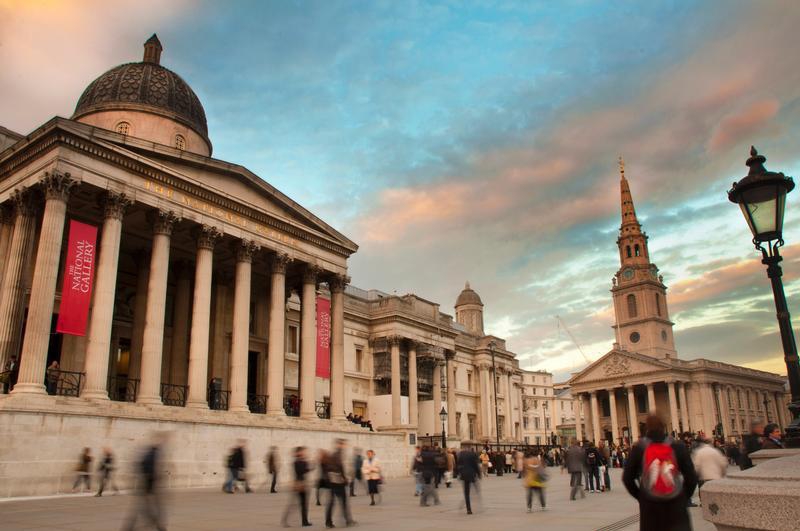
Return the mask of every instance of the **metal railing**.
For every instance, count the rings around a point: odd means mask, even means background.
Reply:
[[[109,377],[108,388],[109,398],[114,401],[131,402],[135,402],[137,397],[138,389],[140,380],[124,377]]]
[[[184,407],[186,403],[186,398],[188,386],[175,384],[162,383],[160,387],[162,402],[165,405],[171,406]]]
[[[249,408],[251,413],[260,414],[266,414],[267,408],[267,395],[249,394],[247,400],[247,404]]]
[[[57,369],[47,369],[45,376],[45,386],[48,394],[53,395],[79,397],[80,391],[85,373],[73,371],[68,371]]]
[[[315,401],[315,408],[317,416],[322,419],[330,419],[330,410],[331,404],[327,401]]]
[[[230,390],[216,390],[210,389],[207,394],[207,399],[210,410],[229,410],[230,394]]]
[[[300,405],[301,399],[294,397],[285,397],[283,403],[286,416],[299,417],[300,413]]]

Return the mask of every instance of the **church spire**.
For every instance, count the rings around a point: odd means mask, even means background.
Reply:
[[[625,174],[625,167],[624,160],[620,155],[619,160],[620,181],[621,223],[618,242],[621,264],[644,264],[648,263],[647,237],[643,232],[637,218],[634,204],[629,184]]]
[[[637,219],[634,205],[628,181],[625,176],[624,158],[620,155],[619,159],[620,179],[621,203],[621,212],[622,222],[621,231],[626,232],[626,228],[631,229],[640,230],[640,225]]]

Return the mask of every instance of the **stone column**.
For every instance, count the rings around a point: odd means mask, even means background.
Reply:
[[[705,435],[710,437],[716,424],[715,410],[714,403],[715,402],[714,391],[710,383],[701,383],[699,388],[702,407],[703,417],[703,421],[702,430],[704,431]]]
[[[149,252],[145,251],[141,251],[136,254],[135,260],[137,268],[137,281],[134,308],[130,357],[128,373],[128,379],[139,379],[141,372],[141,357],[146,314],[148,282],[150,273],[150,262],[151,258]]]
[[[213,253],[214,245],[221,235],[220,231],[215,227],[203,224],[199,227],[196,233],[197,241],[197,249],[195,269],[195,281],[192,308],[192,319],[190,335],[188,370],[188,389],[187,407],[202,409],[208,409],[207,394],[208,376],[211,299],[211,292],[213,273]]]
[[[59,264],[63,239],[68,196],[75,183],[69,173],[47,172],[42,182],[45,190],[46,200],[35,264],[22,351],[18,381],[13,391],[16,394],[45,394],[44,380],[52,320]]]
[[[511,372],[507,369],[505,373],[505,382],[506,391],[505,395],[506,413],[506,427],[507,439],[513,440],[515,436],[513,417],[513,406],[512,402],[513,398],[511,376]],[[550,409],[551,427],[551,431],[554,431],[555,412]]]
[[[588,393],[584,393],[588,396],[584,396],[584,404],[583,402],[584,409],[585,437],[587,441],[591,440],[593,436],[594,432],[592,415],[591,406],[591,402],[589,399]]]
[[[590,403],[592,419],[592,426],[593,430],[592,433],[594,440],[596,444],[601,440],[601,436],[598,407],[597,392],[593,390],[590,394]]]
[[[736,425],[735,433],[739,434],[743,433],[741,422],[741,407],[740,397],[737,392],[737,388],[732,386],[728,386],[731,394],[732,400],[734,407],[734,417]]]
[[[751,413],[751,400],[749,400],[749,389],[740,387],[739,390],[741,394],[741,400],[745,413],[744,417],[745,419],[745,430],[746,432],[750,430],[750,426],[753,420]]]
[[[180,385],[186,385],[188,380],[188,357],[189,325],[191,309],[192,293],[190,265],[180,261],[176,268],[176,286],[173,304],[173,318],[169,368],[168,374],[170,383]]]
[[[576,423],[576,437],[579,443],[583,440],[583,436],[582,407],[583,403],[582,399],[582,395],[578,394],[578,396],[572,400],[574,400],[575,415]]]
[[[434,426],[433,433],[441,435],[441,425],[439,417],[442,406],[441,379],[441,363],[435,359],[432,377],[433,381],[432,394],[433,399],[434,417]]]
[[[417,360],[417,343],[414,341],[410,341],[408,350],[409,376],[409,421],[410,425],[418,429],[419,425],[418,396]],[[449,390],[449,381],[448,383],[448,392]]]
[[[351,279],[343,275],[336,275],[329,282],[331,293],[331,378],[330,385],[331,407],[331,419],[345,419],[344,404],[344,289]]]
[[[634,386],[630,386],[626,388],[627,390],[627,399],[630,421],[629,429],[631,441],[631,443],[635,443],[639,437],[639,433],[638,416],[636,403]]]
[[[11,356],[19,356],[21,335],[24,314],[23,301],[25,294],[25,287],[23,283],[23,275],[32,246],[36,212],[31,199],[32,193],[28,190],[23,189],[14,191],[11,197],[15,209],[13,230],[4,267],[2,283],[0,294],[0,367],[4,368]]]
[[[13,232],[14,223],[14,219],[11,208],[5,204],[0,204],[0,290],[2,286],[2,280],[9,255],[9,250]]]
[[[458,436],[458,427],[456,421],[456,369],[454,359],[454,353],[450,351],[445,351],[447,372],[446,378],[447,380],[447,398],[448,424],[447,430],[450,436]]]
[[[785,408],[782,392],[775,392],[774,395],[775,407],[777,418],[776,416],[776,421],[784,431],[787,425],[786,421]]]
[[[727,438],[731,433],[729,408],[727,406],[727,400],[721,384],[717,384],[715,387],[716,397],[719,409],[719,418],[722,425],[724,436]]]
[[[615,389],[613,388],[608,391],[611,417],[613,443],[618,445],[619,441],[619,431],[617,409],[616,402]]]
[[[252,266],[252,256],[260,247],[251,240],[242,240],[235,245],[236,256],[232,338],[230,361],[230,379],[229,384],[230,394],[229,411],[248,412],[247,397],[248,372],[249,330]],[[275,336],[270,334],[270,344]]]
[[[684,382],[678,382],[678,386],[680,406],[680,414],[682,421],[682,431],[686,432],[691,430],[689,416],[688,404],[686,390],[685,391],[686,383]]]
[[[161,404],[161,375],[165,312],[171,235],[175,224],[181,219],[173,212],[160,210],[150,216],[154,231],[153,236],[144,325],[141,361],[141,375],[137,403],[146,404]]]
[[[88,333],[88,342],[85,362],[86,382],[81,397],[108,400],[107,385],[112,327],[123,217],[125,209],[131,204],[131,200],[124,194],[108,192],[104,207],[104,220],[101,237],[97,269],[93,292],[92,310]]]
[[[680,432],[680,428],[678,414],[678,407],[674,384],[671,380],[666,382],[667,387],[670,413],[670,420],[671,430],[676,432],[676,434]]]
[[[656,408],[656,405],[654,389],[654,383],[647,383],[646,386],[647,390],[648,404],[648,411],[651,413],[655,412]]]
[[[392,336],[387,339],[390,344],[391,380],[392,425],[393,426],[401,426],[401,406],[400,351],[400,344],[401,338],[398,336]]]
[[[272,257],[271,266],[271,278],[268,356],[268,401],[267,414],[275,416],[282,416],[286,414],[283,405],[284,400],[285,332],[286,292],[286,269],[290,260],[288,254],[278,253]]]
[[[300,367],[300,415],[304,418],[312,418],[316,417],[315,391],[317,330],[316,325],[316,301],[317,277],[320,271],[316,266],[306,265],[303,275],[303,280],[301,298],[301,324]]]
[[[479,401],[480,399],[481,413],[482,435],[486,438],[492,438],[494,427],[492,414],[493,410],[493,403],[490,403],[493,396],[491,389],[490,378],[491,380],[490,367],[488,364],[483,363],[478,366],[479,372],[480,386]]]

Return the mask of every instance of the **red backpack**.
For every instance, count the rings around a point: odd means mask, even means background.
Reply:
[[[640,480],[640,489],[648,499],[655,501],[668,501],[677,497],[682,493],[684,480],[679,468],[676,456],[670,438],[662,442],[654,442],[648,439],[643,439],[644,448],[642,464],[642,472]]]

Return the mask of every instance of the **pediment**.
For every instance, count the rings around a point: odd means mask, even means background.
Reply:
[[[572,377],[569,381],[571,385],[608,379],[618,379],[622,377],[668,369],[672,367],[667,363],[641,354],[618,350],[612,350]]]

